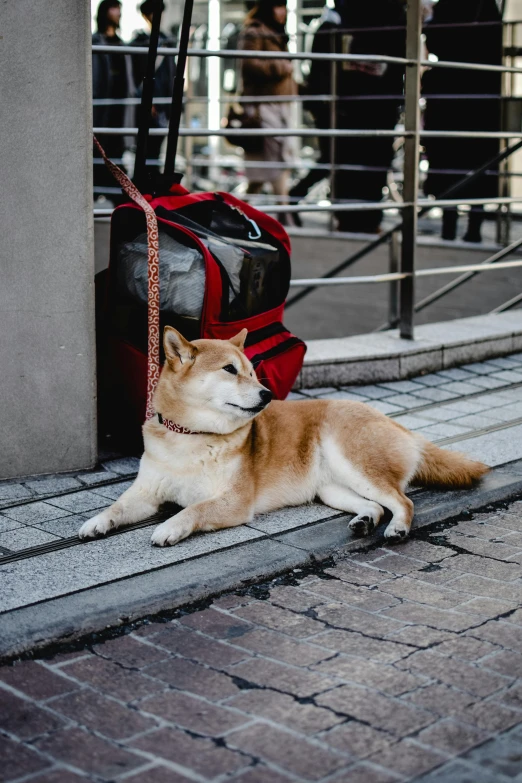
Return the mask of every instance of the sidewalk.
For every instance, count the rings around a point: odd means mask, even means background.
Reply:
[[[184,610],[126,628],[123,635],[70,648],[0,669],[0,752],[5,783],[72,783],[112,781],[135,783],[292,783],[387,783],[410,780],[426,783],[511,783],[522,780],[522,654],[522,501],[502,509],[475,515],[473,519],[419,529],[413,539],[398,547],[363,546],[349,556],[221,596],[201,609]]]
[[[347,526],[349,516],[317,503],[257,517],[248,525],[191,538],[171,548],[159,549],[150,547],[151,527],[168,512],[97,541],[79,542],[76,532],[83,521],[118,496],[128,485],[138,466],[137,459],[113,459],[94,472],[0,484],[0,659],[41,645],[122,624],[124,618],[133,620],[201,600],[241,584],[266,578],[335,554],[346,554],[360,547],[360,540],[352,538]],[[416,513],[413,529],[414,538],[424,526],[522,493],[522,353],[508,357],[418,377],[412,380],[346,388],[315,389],[293,394],[294,398],[358,399],[366,402],[446,448],[462,450],[496,467],[478,489],[456,492],[413,491]],[[381,540],[381,529],[369,543]]]

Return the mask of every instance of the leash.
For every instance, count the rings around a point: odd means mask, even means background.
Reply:
[[[145,212],[148,246],[148,333],[147,356],[147,381],[146,420],[156,416],[152,400],[160,376],[160,310],[159,265],[159,239],[157,219],[154,209],[125,173],[109,159],[96,137],[93,136],[94,142],[109,170],[125,192]]]

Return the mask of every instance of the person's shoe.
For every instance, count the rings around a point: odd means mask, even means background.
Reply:
[[[482,239],[480,231],[479,232],[473,231],[468,230],[463,237],[463,242],[476,243],[481,243]]]

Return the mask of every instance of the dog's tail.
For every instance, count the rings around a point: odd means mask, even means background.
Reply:
[[[484,475],[489,472],[489,467],[481,462],[473,460],[458,452],[443,450],[430,442],[423,440],[422,447],[422,456],[413,479],[414,483],[426,486],[434,486],[452,488],[469,488]]]

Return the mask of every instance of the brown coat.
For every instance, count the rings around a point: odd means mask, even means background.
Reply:
[[[242,61],[243,96],[252,96],[295,95],[297,91],[297,86],[293,76],[293,69],[292,62],[288,59],[273,59],[249,58]],[[246,24],[242,31],[239,41],[239,48],[243,50],[288,52],[286,40],[260,21],[254,18]]]

